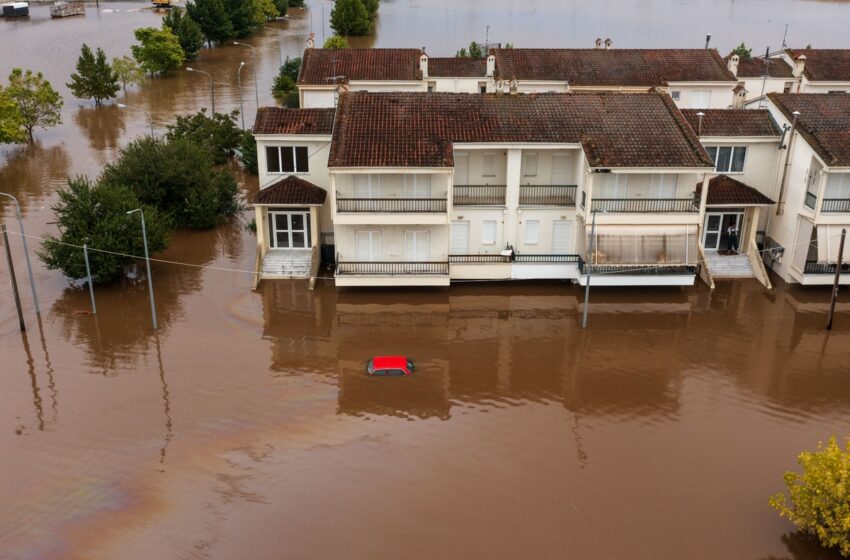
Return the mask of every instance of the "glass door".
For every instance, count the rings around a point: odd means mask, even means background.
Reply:
[[[722,221],[723,214],[706,214],[706,219],[704,231],[703,246],[705,249],[712,250],[718,250],[720,241]]]
[[[299,249],[305,249],[310,248],[309,213],[305,212],[269,212],[270,247],[278,249],[288,248]]]

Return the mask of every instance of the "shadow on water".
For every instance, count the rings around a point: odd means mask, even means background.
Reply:
[[[801,532],[789,532],[781,536],[782,543],[788,548],[788,554],[780,556],[768,556],[759,560],[841,560],[841,556],[836,550],[826,550],[811,536]]]

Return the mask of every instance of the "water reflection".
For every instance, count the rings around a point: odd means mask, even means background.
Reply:
[[[125,117],[126,113],[115,105],[103,105],[99,107],[80,107],[74,115],[74,121],[80,128],[88,139],[92,150],[98,153],[101,164],[105,164],[115,157],[125,132]]]
[[[841,557],[836,550],[825,550],[813,537],[801,532],[789,532],[781,536],[782,543],[788,548],[788,555],[764,557],[762,560],[840,560]]]
[[[0,152],[0,183],[3,191],[17,197],[24,215],[28,214],[33,203],[38,203],[52,195],[56,187],[65,184],[71,164],[71,160],[63,144],[45,147],[39,140],[34,145],[26,146],[9,147]],[[6,199],[0,198],[0,211],[9,216],[14,215],[13,203]]]

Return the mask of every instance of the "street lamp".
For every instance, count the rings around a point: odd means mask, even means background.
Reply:
[[[16,215],[19,225],[22,242],[24,249],[29,278],[30,280],[34,304],[37,315],[40,315],[40,310],[36,292],[34,280],[29,253],[27,239],[26,239],[20,206],[16,198],[11,194],[0,192],[0,196],[4,196],[10,198],[14,202],[16,210]]]
[[[592,262],[595,249],[595,241],[596,215],[599,209],[594,209],[592,212],[592,222],[591,237],[589,257],[587,264],[586,279],[586,286],[584,302],[584,306],[582,320],[582,328],[586,328],[587,324],[591,277]],[[603,214],[607,212],[602,209]]]
[[[125,213],[128,215],[139,212],[141,219],[141,224],[143,236],[144,250],[147,272],[147,278],[149,290],[152,320],[154,330],[157,330],[157,320],[152,282],[152,278],[150,266],[150,261],[148,251],[148,245],[146,235],[146,229],[143,211],[140,207],[127,212]]]
[[[242,122],[242,129],[245,130],[244,112],[242,92],[241,77],[241,70],[245,65],[245,61],[241,61],[237,72],[238,86],[239,94],[240,110],[240,114]]]
[[[258,91],[257,80],[257,72],[255,52],[256,52],[256,48],[252,45],[245,43],[235,42],[234,40],[233,44],[236,45],[248,47],[251,49],[253,74],[255,87],[255,97],[257,109],[259,109]]]
[[[200,70],[189,67],[185,69],[190,72],[195,72],[199,73],[204,74],[208,77],[210,83],[211,101],[211,107],[212,113],[214,116],[216,112],[215,107],[215,101],[214,86],[212,77],[210,73]]]
[[[283,55],[282,42],[283,34],[282,30],[266,26],[264,26],[264,29],[269,30],[277,31],[278,33],[279,56],[280,66],[283,66]]]
[[[150,112],[147,111],[138,107],[132,106],[127,105],[122,103],[118,103],[117,106],[122,109],[129,109],[139,111],[145,113],[148,117],[151,130],[151,136],[155,138],[154,123],[153,118]]]

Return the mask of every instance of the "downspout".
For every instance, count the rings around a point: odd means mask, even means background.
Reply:
[[[780,215],[784,214],[784,200],[785,190],[787,185],[788,173],[791,163],[791,159],[794,143],[797,120],[800,115],[800,111],[794,111],[792,124],[789,135],[788,145],[785,163],[780,184],[780,188],[777,199],[777,207],[776,214]]]

